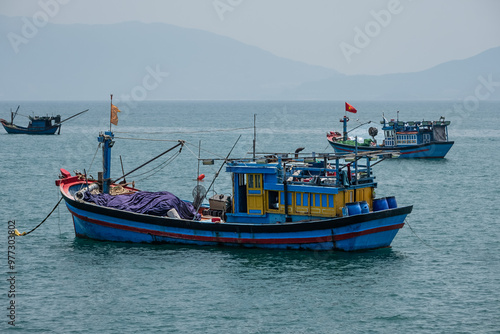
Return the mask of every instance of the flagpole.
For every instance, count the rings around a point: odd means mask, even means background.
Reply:
[[[345,141],[347,140],[347,105],[345,101],[345,114],[343,120],[343,133],[342,140]]]
[[[113,94],[110,94],[111,101],[110,104],[110,133],[111,131],[111,126],[112,122],[111,124],[112,110],[112,102]]]

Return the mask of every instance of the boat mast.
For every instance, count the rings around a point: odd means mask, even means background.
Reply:
[[[98,142],[103,143],[103,150],[102,148],[103,156],[102,184],[103,192],[109,194],[110,178],[111,153],[111,148],[115,142],[112,139],[115,137],[111,131],[103,133],[105,134],[100,133],[98,138]]]
[[[110,125],[110,130],[108,131],[112,132],[111,131],[112,122],[111,122],[113,105],[112,102],[113,94],[110,94],[110,123],[109,127]]]
[[[347,139],[347,123],[349,120],[347,116],[346,115],[339,121],[343,123],[343,141],[346,141]]]
[[[16,110],[15,113],[13,113],[11,108],[11,124],[13,124],[13,121],[18,112],[18,111],[20,107],[20,106],[19,104]]]

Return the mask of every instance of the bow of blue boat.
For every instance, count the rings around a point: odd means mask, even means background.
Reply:
[[[428,158],[433,159],[440,158],[444,158],[455,142],[449,140],[448,131],[449,122],[443,116],[437,121],[401,121],[392,119],[389,121],[384,117],[381,122],[384,138],[380,144],[374,139],[378,133],[378,129],[371,126],[368,132],[373,139],[366,139],[358,142],[357,138],[349,138],[348,133],[357,128],[347,131],[348,116],[344,116],[340,121],[343,125],[343,133],[336,132],[332,131],[327,134],[327,140],[333,148],[336,153],[341,154],[360,152],[384,151],[386,153],[397,152],[397,158]]]

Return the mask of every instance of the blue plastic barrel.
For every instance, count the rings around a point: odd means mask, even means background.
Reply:
[[[389,208],[386,198],[379,198],[373,200],[373,210],[374,212],[384,210],[390,209]]]
[[[348,212],[349,216],[351,216],[361,214],[361,207],[359,203],[360,202],[355,202],[351,203],[346,203],[346,205]]]
[[[389,196],[391,197],[386,197],[387,202],[390,209],[397,208],[397,204],[396,200],[394,196]]]
[[[365,201],[360,201],[361,213],[369,213],[369,206],[367,202]]]

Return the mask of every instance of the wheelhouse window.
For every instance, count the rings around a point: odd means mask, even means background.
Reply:
[[[251,189],[261,189],[261,174],[248,174],[248,188]]]
[[[268,197],[269,209],[274,210],[278,210],[279,208],[279,192],[277,191],[269,191],[268,193]]]

